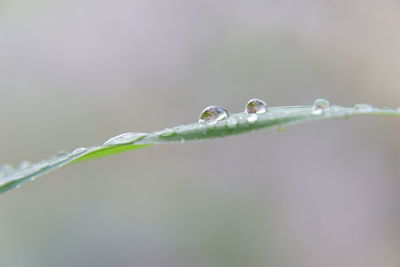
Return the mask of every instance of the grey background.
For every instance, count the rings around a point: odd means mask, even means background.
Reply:
[[[38,161],[49,157],[59,150],[72,150],[77,147],[100,144],[110,137],[128,131],[144,132],[196,121],[201,110],[208,105],[221,105],[233,112],[241,111],[249,98],[262,98],[270,105],[296,105],[311,104],[315,98],[323,97],[336,104],[349,106],[365,102],[380,106],[400,106],[400,3],[394,0],[370,1],[343,0],[259,1],[117,0],[113,1],[77,0],[1,0],[0,5],[0,161],[17,165],[20,160]],[[284,133],[265,131],[234,137],[179,145],[162,145],[63,168],[21,188],[0,196],[0,266],[144,266],[148,267],[189,266],[285,266],[396,267],[400,265],[399,196],[400,122],[398,118],[365,116],[348,120],[328,121],[291,127]]]

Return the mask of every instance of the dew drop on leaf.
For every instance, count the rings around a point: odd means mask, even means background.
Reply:
[[[382,108],[382,110],[387,111],[395,112],[397,110],[395,109],[390,107],[386,107],[386,106]]]
[[[3,177],[5,177],[15,172],[15,170],[11,165],[7,164],[0,164],[0,178]]]
[[[249,114],[255,113],[253,114],[261,114],[266,112],[267,110],[267,105],[263,100],[257,99],[253,99],[249,100],[244,111]]]
[[[69,154],[65,151],[61,151],[57,152],[56,156],[59,157],[64,157],[68,155]]]
[[[330,102],[328,100],[320,98],[320,99],[315,100],[314,104],[313,105],[313,113],[314,115],[318,115],[322,113],[324,111],[330,108]]]
[[[202,111],[202,112],[199,119],[199,123],[217,123],[217,122],[228,118],[230,114],[229,113],[227,110],[221,107],[217,106],[210,106],[206,108]]]
[[[117,136],[113,137],[106,141],[103,145],[106,146],[120,145],[132,143],[141,139],[145,137],[148,134],[143,133],[139,133],[130,132],[122,134],[121,134]]]
[[[359,111],[368,112],[373,110],[375,108],[372,105],[368,104],[357,104],[353,106],[355,107],[354,108]]]
[[[26,161],[23,161],[19,164],[18,169],[21,170],[26,169],[30,167],[32,164],[30,162]]]

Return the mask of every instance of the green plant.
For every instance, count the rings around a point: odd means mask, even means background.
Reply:
[[[210,107],[204,110],[198,123],[179,126],[149,133],[127,133],[111,138],[101,146],[85,148],[79,148],[70,153],[61,152],[49,159],[32,165],[26,162],[22,162],[19,168],[15,169],[8,165],[0,165],[0,193],[4,192],[17,187],[26,182],[33,180],[37,177],[66,165],[78,162],[102,157],[127,151],[146,147],[152,145],[184,142],[202,139],[208,139],[244,133],[265,128],[271,128],[276,127],[281,130],[290,125],[326,119],[347,118],[354,115],[369,114],[400,116],[400,109],[376,108],[367,104],[358,104],[351,108],[347,108],[339,106],[331,106],[327,100],[317,99],[313,106],[293,106],[271,107],[267,110],[264,101],[254,99],[249,101],[245,112],[229,115],[226,110],[219,107]]]

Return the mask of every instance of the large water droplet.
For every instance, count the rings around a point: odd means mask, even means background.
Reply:
[[[107,146],[120,145],[132,143],[139,140],[143,138],[148,134],[144,133],[136,133],[130,132],[128,133],[124,133],[109,139],[102,145]]]
[[[257,99],[252,99],[248,101],[248,102],[245,109],[245,112],[249,114],[253,113],[256,114],[261,114],[266,112],[267,110],[267,105],[263,100]]]
[[[217,123],[217,122],[228,118],[230,114],[229,113],[228,111],[221,107],[217,106],[210,106],[205,109],[202,112],[199,119],[199,123],[208,123],[212,124]]]
[[[317,115],[321,114],[324,111],[330,108],[330,102],[328,100],[324,99],[316,99],[313,105],[313,114]]]
[[[258,118],[257,114],[249,114],[246,119],[248,120],[246,121],[250,124],[254,124],[258,119]]]

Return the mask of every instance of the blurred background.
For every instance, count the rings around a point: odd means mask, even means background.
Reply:
[[[210,0],[199,1],[177,0],[120,0],[110,1],[88,0],[0,0],[0,162],[16,165],[22,160],[37,161],[48,158],[60,150],[70,151],[77,147],[101,144],[110,137],[128,131],[145,132],[197,121],[201,109],[209,105],[220,105],[232,112],[242,111],[246,102],[255,97],[263,99],[270,105],[307,105],[320,97],[329,99],[334,104],[349,106],[365,102],[379,106],[400,107],[400,3],[395,0],[370,1],[344,0],[270,0],[266,1]],[[85,266],[194,267],[248,266],[307,267],[313,266],[346,267],[400,267],[400,142],[400,119],[392,117],[362,116],[348,120],[328,121],[290,127],[286,132],[264,131],[216,140],[189,143],[182,145],[161,145],[72,166],[53,172],[34,182],[0,196],[0,267]]]

